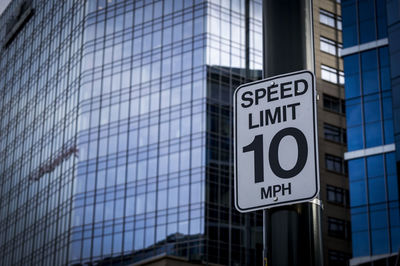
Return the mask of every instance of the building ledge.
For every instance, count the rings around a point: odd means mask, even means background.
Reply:
[[[371,256],[357,257],[350,259],[349,264],[351,265],[349,266],[354,266],[359,265],[365,263],[376,261],[382,259],[389,258],[394,256],[398,256],[398,252],[394,252],[396,253],[389,253],[378,255]]]
[[[341,53],[341,57],[342,57],[356,53],[383,46],[388,45],[388,38],[383,38],[385,39],[382,39],[366,43],[359,45],[357,45],[343,49],[342,49]]]
[[[355,159],[368,156],[385,153],[391,152],[396,150],[395,148],[395,144],[386,144],[388,145],[384,145],[370,148],[357,150],[344,153],[344,159],[347,160]]]

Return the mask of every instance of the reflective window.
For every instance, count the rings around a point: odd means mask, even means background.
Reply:
[[[343,85],[345,81],[344,80],[344,72],[338,70],[334,68],[326,66],[327,65],[321,65],[321,77],[322,79],[336,84],[339,84]]]
[[[369,51],[361,53],[361,59],[362,81],[363,93],[364,95],[379,92],[378,75],[377,50],[374,50],[374,49]]]
[[[344,57],[344,63],[345,77],[346,81],[345,88],[346,99],[347,99],[355,97],[359,97],[361,94],[360,78],[359,61],[359,56],[360,55],[356,54],[355,55],[351,55],[347,56]]]
[[[334,55],[339,55],[340,57],[342,46],[341,44],[337,42],[321,36],[320,39],[320,47],[321,51]]]
[[[353,250],[353,256],[356,257],[364,256],[365,254],[369,254],[369,235],[368,231],[363,231],[359,232],[353,232],[352,235],[352,239],[353,247],[352,252]],[[352,224],[356,222],[352,220]],[[367,223],[367,220],[362,222]],[[352,218],[353,220],[353,215]]]
[[[341,17],[334,14],[325,10],[320,9],[320,23],[327,25],[331,27],[338,28],[336,29],[341,30],[342,28],[342,22]]]

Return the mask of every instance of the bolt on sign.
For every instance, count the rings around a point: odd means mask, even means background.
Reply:
[[[309,201],[316,197],[319,192],[319,178],[317,132],[315,77],[312,72],[306,71],[299,71],[241,85],[234,91],[234,183],[235,205],[238,211],[245,212]]]

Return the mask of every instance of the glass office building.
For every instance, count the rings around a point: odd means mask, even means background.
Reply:
[[[175,255],[190,261],[236,265],[254,265],[262,260],[262,218],[259,213],[240,215],[233,207],[231,92],[240,84],[261,78],[262,61],[262,37],[261,0],[238,1],[120,1],[112,0],[64,1],[14,0],[0,17],[0,198],[0,264],[45,265],[79,264],[88,262],[104,264],[131,263],[161,254]]]
[[[394,115],[399,100],[394,97],[396,87],[393,78],[394,69],[398,69],[399,64],[394,57],[394,52],[399,48],[398,43],[393,46],[392,40],[388,35],[388,15],[394,7],[389,3],[397,1],[365,0],[349,0],[342,2],[343,34],[343,46],[342,55],[344,59],[347,131],[347,138],[348,152],[344,155],[348,162],[349,172],[353,251],[353,258],[350,262],[351,265],[393,265],[400,246],[399,174],[396,165],[396,155],[399,151],[400,147],[395,145],[394,124],[398,129],[400,121],[399,117]]]

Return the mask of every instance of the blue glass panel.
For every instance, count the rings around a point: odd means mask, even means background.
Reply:
[[[359,73],[360,69],[359,68],[359,58],[358,54],[354,54],[354,55],[345,56],[344,59],[344,68],[347,75],[347,73],[351,74],[355,74]]]
[[[399,202],[391,202],[389,203],[390,213],[390,222],[392,226],[400,227],[400,217],[399,206]]]
[[[359,97],[355,99],[346,101],[346,118],[347,126],[349,127],[357,125],[360,125],[362,122],[362,118],[361,113],[362,115],[362,109]]]
[[[363,180],[359,180],[361,181],[355,181],[350,183],[350,203],[351,207],[363,205],[367,204],[366,203],[366,196],[365,181]]]
[[[378,74],[377,70],[372,70],[370,71],[363,71],[362,75],[362,79],[363,93],[365,95],[378,92],[379,90],[378,78]]]
[[[368,192],[369,198],[369,203],[371,204],[380,202],[384,202],[386,199],[385,182],[383,176],[382,177],[376,178],[372,178],[368,180],[368,186],[369,194]]]
[[[367,157],[367,169],[368,177],[370,178],[372,177],[383,176],[384,174],[383,155],[380,154],[380,155],[371,156]]]
[[[364,231],[360,232],[353,232],[352,235],[353,253],[353,257],[365,256],[369,255],[369,242],[368,233],[367,231]]]
[[[371,41],[376,39],[375,29],[374,14],[374,1],[372,0],[360,0],[358,5],[359,9],[359,19],[360,31],[359,29],[360,35],[360,43],[363,43]]]
[[[352,230],[353,232],[360,231],[368,230],[368,224],[367,207],[355,207],[357,208],[352,208],[351,221]]]
[[[377,94],[373,94],[375,95],[366,96],[364,99],[364,120],[366,123],[379,121],[381,118],[379,95]]]
[[[397,251],[400,249],[400,228],[399,226],[397,227],[392,226],[391,229],[391,236],[392,252]]]
[[[364,52],[361,53],[361,67],[363,72],[369,70],[376,70],[377,68],[377,52],[374,48],[373,50],[371,50]]]
[[[389,175],[387,176],[388,190],[388,200],[390,201],[394,200],[398,200],[399,198],[398,183],[397,176],[395,175]]]
[[[343,47],[345,48],[357,45],[358,40],[357,39],[357,30],[356,25],[349,25],[347,26],[343,26]]]
[[[389,153],[387,153],[385,154],[386,164],[386,171],[388,175],[395,175],[397,173],[396,168],[396,162],[395,153],[393,152]]]
[[[388,47],[381,47],[383,48],[379,48],[380,65],[381,67],[385,67],[389,66],[390,62],[389,61],[389,52]]]
[[[375,24],[373,19],[369,19],[371,20],[360,21],[360,44],[370,42],[375,40],[376,38],[375,28]]]
[[[347,140],[348,150],[351,151],[361,149],[363,148],[363,128],[360,124],[360,126],[356,126],[350,127],[347,128]]]
[[[88,258],[90,257],[91,247],[91,239],[85,239],[83,243],[82,256],[84,258]]]
[[[383,114],[383,118],[385,119],[389,119],[393,117],[392,99],[392,96],[391,91],[387,91],[382,93],[382,100]]]
[[[388,47],[382,47],[384,48],[379,48],[380,68],[381,89],[382,91],[389,90],[391,89],[390,76],[389,60],[389,56]]]
[[[374,1],[372,0],[360,0],[358,1],[359,7],[359,18],[362,22],[362,20],[370,19],[374,17]],[[355,13],[351,14],[354,16]]]
[[[75,241],[70,244],[70,250],[69,255],[71,260],[78,259],[79,259],[81,250],[81,241]]]
[[[372,254],[374,255],[387,253],[389,252],[388,233],[387,229],[382,229],[378,230],[372,230],[371,234],[372,238]]]
[[[365,180],[366,173],[365,175],[364,159],[362,158],[359,159],[349,160],[348,162],[349,176],[351,183],[352,181],[361,180]]]
[[[360,87],[359,66],[359,60],[358,54],[353,55],[344,57],[344,65],[346,82],[345,85],[346,98],[350,98],[358,96],[360,96]]]
[[[356,25],[357,23],[355,14],[357,13],[356,11],[356,7],[355,0],[352,0],[348,1],[343,1],[342,4],[342,16],[343,22],[342,20],[343,30],[343,45],[345,48],[348,47],[353,46],[357,44],[357,32]]]
[[[389,67],[381,67],[380,71],[381,79],[381,89],[382,91],[386,91],[391,89],[390,76],[390,71]],[[347,83],[347,80],[346,81]]]
[[[365,128],[366,146],[367,148],[381,145],[383,144],[382,139],[382,127],[381,122],[376,122],[378,123],[373,123],[367,124],[366,123]]]
[[[363,92],[364,94],[368,94],[376,92],[378,92],[379,87],[378,84],[377,60],[377,51],[375,50],[369,50],[371,51],[364,52],[361,54],[361,58],[362,66],[361,64],[362,72],[362,80]]]
[[[384,121],[384,130],[385,140],[385,144],[389,144],[394,143],[394,137],[393,124],[393,120],[391,119],[389,119]]]
[[[144,229],[138,229],[140,230],[135,230],[135,234],[134,247],[135,250],[138,250],[143,248],[144,233]]]
[[[378,39],[379,39],[387,37],[387,28],[386,9],[386,1],[376,1],[376,6],[377,12],[376,10],[377,16],[377,21]]]
[[[345,79],[345,93],[346,99],[352,98],[355,97],[360,96],[361,87],[360,86],[360,78],[359,74],[352,75],[348,75],[346,72]]]
[[[391,234],[392,248],[392,252],[399,250],[400,246],[400,216],[399,203],[397,202],[393,202],[391,203],[390,204],[390,216]]]
[[[151,228],[146,228],[145,239],[145,247],[148,247],[154,244],[155,230],[155,228],[153,227],[149,227]]]
[[[387,228],[388,226],[388,213],[386,208],[386,204],[377,204],[379,205],[374,205],[370,207],[370,215],[371,229],[380,229]]]

